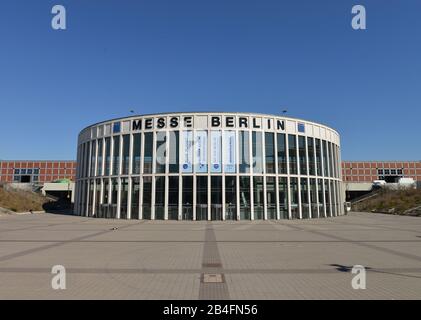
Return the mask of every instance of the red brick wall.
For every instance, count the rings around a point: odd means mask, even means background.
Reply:
[[[62,179],[67,178],[73,181],[75,180],[76,172],[76,161],[28,161],[20,160],[18,161],[0,161],[0,182],[13,182],[14,173],[14,169],[39,169],[38,178],[39,176],[39,182],[50,182],[58,179]]]
[[[402,162],[404,161],[388,162],[374,162],[342,161],[342,169],[343,181],[347,182],[371,182],[374,180],[378,179],[377,169],[403,169],[403,177],[410,177],[417,181],[421,181],[421,161],[410,161]],[[365,170],[361,170],[362,167]]]

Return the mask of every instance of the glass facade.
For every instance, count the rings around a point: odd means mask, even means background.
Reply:
[[[133,122],[121,120],[120,131],[112,133],[113,125],[102,124],[101,135],[84,133],[97,127],[86,128],[79,137],[75,211],[79,215],[105,218],[167,220],[226,220],[299,219],[333,217],[343,214],[342,182],[340,178],[340,154],[339,135],[325,126],[323,135],[316,123],[311,135],[306,132],[306,127],[293,130],[289,127],[266,125],[266,117],[261,115],[258,122],[249,114],[242,120],[241,115],[234,116],[232,122],[220,120],[218,128],[212,128],[212,115],[200,115],[190,117],[195,121],[185,122],[182,115],[176,115],[177,120],[170,119],[164,127],[154,127],[154,121],[144,121],[142,126]],[[236,122],[237,126],[224,127],[231,124]]]

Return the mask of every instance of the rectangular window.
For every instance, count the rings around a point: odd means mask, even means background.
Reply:
[[[91,177],[95,176],[96,155],[96,141],[92,141],[91,146],[91,160],[90,164],[91,166],[90,171],[90,175]]]
[[[121,188],[120,211],[120,218],[123,219],[127,219],[127,215],[128,197],[128,179],[126,178],[122,178],[121,181]]]
[[[32,169],[27,169],[27,173],[28,175],[32,175],[33,171]]]
[[[225,179],[225,219],[228,220],[235,220],[237,219],[237,215],[236,210],[237,212],[236,191],[236,177],[234,176],[226,176]]]
[[[15,175],[19,175],[20,173],[20,169],[14,169],[14,173]]]
[[[298,174],[297,154],[296,136],[294,135],[288,135],[289,153],[289,160],[290,170],[290,174]]]
[[[239,169],[240,173],[248,173],[250,172],[250,168],[249,137],[249,132],[245,131],[240,131],[239,134]]]
[[[310,137],[308,137],[307,140],[308,157],[309,163],[309,174],[313,176],[316,175],[316,166],[314,150],[314,139]]]
[[[98,149],[97,164],[97,168],[96,175],[99,176],[100,176],[104,173],[102,173],[103,155],[103,141],[104,140],[100,139],[98,141]]]
[[[287,174],[287,163],[286,142],[286,138],[285,134],[281,133],[277,133],[277,147],[278,169],[278,173],[281,174]]]
[[[197,176],[196,179],[196,220],[207,220],[208,204],[208,195],[207,176]]]
[[[265,155],[266,173],[275,173],[275,152],[274,137],[274,133],[266,132],[265,135]]]
[[[168,219],[171,220],[178,220],[179,198],[179,177],[177,176],[169,176],[169,180],[168,201]]]
[[[122,174],[125,175],[129,174],[130,156],[130,135],[123,135],[123,140],[122,159]]]
[[[193,220],[193,177],[191,176],[183,176],[182,179],[182,215],[183,220]]]
[[[166,132],[162,131],[156,133],[156,157],[155,155],[156,161],[156,167],[155,169],[156,173],[165,173],[166,171],[166,141],[167,137],[166,136]]]
[[[258,174],[262,174],[263,172],[263,158],[262,137],[262,132],[258,132],[254,131],[252,133],[252,146],[253,166],[253,173]]]
[[[250,220],[251,218],[250,194],[250,177],[246,176],[240,176],[240,220]]]
[[[113,139],[113,175],[119,175],[120,165],[120,136],[114,136]]]
[[[110,175],[110,166],[111,158],[110,154],[111,150],[111,141],[109,137],[105,139],[105,175],[108,176]]]
[[[266,177],[266,192],[267,206],[266,204],[267,212],[267,218],[273,220],[277,219],[277,212],[276,207],[277,209],[276,202],[276,181],[275,177]]]
[[[151,174],[152,172],[152,167],[153,147],[153,134],[152,132],[148,132],[144,134],[144,162],[143,173],[147,174]]]
[[[285,177],[279,177],[278,187],[279,191],[279,201],[280,219],[287,219],[289,218],[288,211],[288,187],[287,178]]]
[[[169,172],[172,173],[178,173],[179,171],[179,131],[170,131],[169,134]],[[177,216],[178,218],[178,213]]]
[[[131,209],[131,219],[139,219],[139,207],[140,187],[140,179],[139,177],[136,177],[132,178],[132,190]]]
[[[325,217],[325,207],[323,183],[323,180],[321,179],[317,179],[318,187],[318,197],[319,203],[318,201],[319,214],[319,218],[321,217]]]
[[[306,138],[303,136],[298,136],[299,150],[300,171],[300,174],[303,175],[307,175],[307,157]]]
[[[37,168],[35,169],[34,169],[33,173],[34,175],[38,175],[39,173],[39,169]]]
[[[302,218],[304,219],[308,219],[309,217],[309,206],[308,187],[308,183],[307,178],[301,178],[301,183],[300,187],[301,191],[301,206]]]
[[[316,157],[317,175],[319,176],[323,176],[322,168],[321,153],[321,143],[320,139],[316,139],[315,142]]]
[[[329,176],[332,177],[334,176],[334,172],[335,168],[333,166],[333,157],[332,146],[331,142],[328,142],[329,161],[329,167],[330,169]]]
[[[118,191],[118,182],[117,178],[112,178],[111,181],[111,205],[109,214],[110,214],[109,218],[116,218],[117,214],[117,209]]]
[[[318,211],[317,194],[316,183],[316,179],[312,178],[310,178],[310,196],[311,204],[312,218],[318,218]]]
[[[95,200],[95,216],[98,217],[102,218],[101,213],[101,179],[96,179],[96,193]]]
[[[254,200],[253,198],[254,204],[254,219],[256,220],[263,219],[264,217],[264,205],[265,207],[264,200],[263,178],[264,177],[258,176],[254,176],[253,179],[253,192]]]
[[[141,134],[139,133],[133,135],[133,164],[132,162],[133,169],[132,167],[133,174],[140,174],[141,158]]]
[[[331,212],[331,208],[330,195],[329,197],[330,193],[329,182],[326,178],[324,181],[324,184],[325,197],[326,205],[326,212],[328,217],[330,217],[332,216]]]
[[[211,179],[211,220],[222,220],[222,176],[212,176]]]
[[[165,178],[164,176],[160,176],[155,178],[155,219],[158,220],[164,220],[165,216]]]
[[[337,210],[336,192],[334,182],[333,180],[330,180],[330,184],[331,202],[331,206],[332,216],[336,216],[337,215],[336,208]]]
[[[152,197],[152,177],[150,176],[145,176],[143,179],[143,200],[142,207],[143,219],[151,219],[151,215]]]
[[[292,219],[299,219],[299,213],[298,184],[298,178],[292,177],[290,179],[290,185],[291,205],[291,213]]]
[[[327,145],[327,144],[325,140],[322,141],[323,153],[323,158],[324,172],[324,176],[327,177],[329,176],[328,165]]]

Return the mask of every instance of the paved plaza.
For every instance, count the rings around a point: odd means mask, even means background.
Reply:
[[[341,217],[312,220],[235,222],[137,221],[110,220],[50,214],[12,215],[0,215],[0,299],[368,299],[421,299],[421,218],[359,213],[352,213]],[[351,285],[352,275],[351,270],[353,265],[363,265],[367,270],[366,290],[354,290]],[[54,265],[63,265],[66,270],[66,290],[53,290],[51,284],[53,276],[51,270]]]

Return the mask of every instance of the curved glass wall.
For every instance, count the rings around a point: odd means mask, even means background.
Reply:
[[[75,210],[78,215],[106,218],[165,220],[225,220],[300,219],[332,217],[343,214],[342,186],[340,172],[340,146],[324,133],[313,136],[298,130],[293,134],[275,122],[265,124],[263,119],[259,122],[238,121],[240,127],[214,128],[202,125],[171,128],[172,122],[163,128],[153,128],[153,122],[143,122],[144,127],[134,129],[123,125],[104,124],[101,130],[103,136],[81,140],[78,146],[78,161]],[[254,125],[246,128],[245,124]]]

